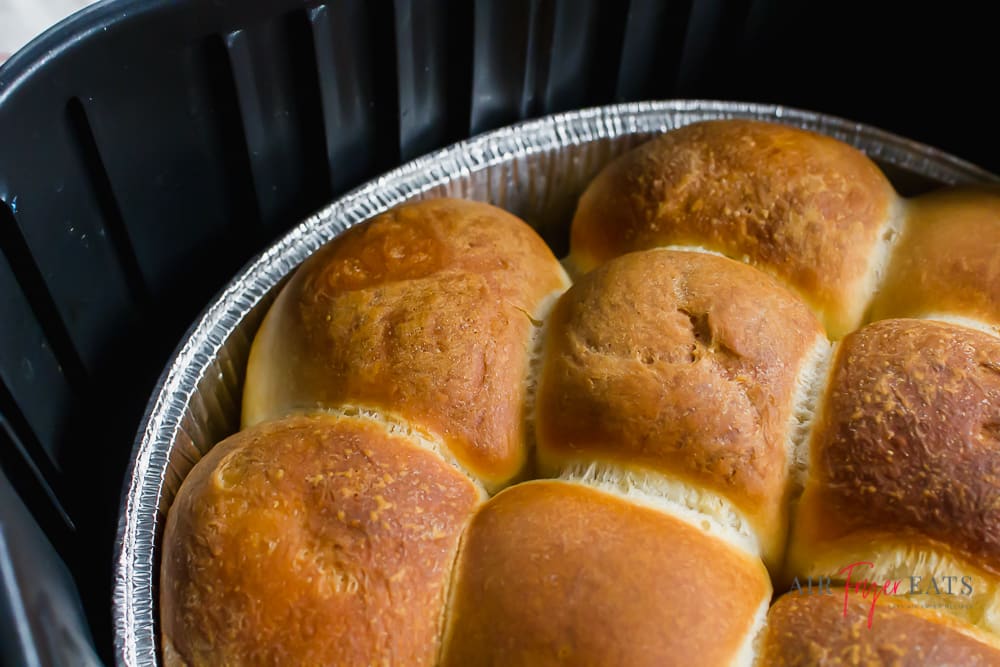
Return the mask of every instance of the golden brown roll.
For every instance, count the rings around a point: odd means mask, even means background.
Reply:
[[[831,588],[828,593],[787,593],[770,608],[766,630],[761,641],[758,665],[770,667],[924,667],[988,667],[1000,664],[1000,645],[995,638],[940,612],[915,607],[903,597],[881,597],[874,605],[852,589],[845,597],[845,589]]]
[[[997,584],[1000,573],[1000,339],[973,329],[941,322],[899,319],[878,321],[844,339],[836,355],[831,378],[811,442],[809,472],[793,526],[788,559],[788,576],[832,575],[853,562],[872,562],[870,578],[887,579],[970,576],[975,582],[969,608],[959,611],[969,621],[995,630],[1000,629],[1000,601]]]
[[[644,483],[693,514],[694,521],[712,517],[773,566],[779,566],[786,531],[789,471],[808,411],[809,387],[829,345],[816,318],[804,304],[772,278],[739,262],[706,253],[653,250],[625,255],[584,276],[559,300],[548,321],[537,404],[536,431],[541,472],[553,475],[570,468],[585,469],[592,464],[610,464],[619,470],[598,473],[603,476],[627,475],[638,481],[649,470]]]
[[[817,313],[835,339],[859,326],[876,285],[898,222],[898,197],[879,168],[860,152],[831,138],[787,126],[744,120],[701,122],[674,130],[642,145],[610,164],[594,179],[580,199],[571,232],[571,262],[577,270],[588,271],[611,258],[630,251],[671,245],[700,246],[752,264],[774,275],[798,292]]]
[[[255,339],[248,367],[243,407],[244,426],[304,409],[348,405],[402,421],[443,441],[452,455],[467,469],[495,489],[519,473],[525,462],[525,392],[533,338],[551,298],[569,284],[565,273],[541,238],[523,221],[495,207],[471,201],[436,199],[401,206],[347,231],[307,260],[280,294]]]
[[[942,190],[913,199],[908,205],[909,214],[903,235],[890,263],[885,282],[872,307],[871,319],[895,317],[946,317],[963,318],[1000,334],[1000,190],[962,188]]]
[[[198,463],[184,481],[169,512],[163,543],[160,614],[167,665],[271,664],[294,665],[435,664],[447,584],[461,531],[482,497],[476,485],[439,456],[385,430],[378,423],[329,415],[310,415],[263,424],[241,432],[218,444]]]
[[[671,516],[600,491],[561,481],[534,481],[514,486],[498,494],[477,513],[462,540],[451,597],[442,664],[448,666],[569,665],[582,666],[670,666],[752,664],[752,642],[766,611],[772,586],[760,561]]]

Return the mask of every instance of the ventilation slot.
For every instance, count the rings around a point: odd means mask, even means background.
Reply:
[[[235,238],[254,236],[253,232],[261,227],[260,215],[250,162],[245,131],[236,93],[233,75],[224,39],[217,34],[206,39],[202,48],[202,59],[207,81],[206,89],[212,97],[212,106],[216,112],[212,116],[215,122],[212,134],[218,138],[225,165],[226,189],[233,213],[231,225]]]
[[[332,195],[328,162],[323,140],[324,122],[312,28],[307,10],[301,9],[226,35],[224,41],[232,75],[233,88],[242,126],[261,221],[270,236],[283,230],[328,201]]]
[[[323,142],[318,139],[325,135],[323,110],[313,29],[309,10],[303,9],[291,13],[286,18],[283,25],[289,69],[288,73],[291,86],[290,97],[291,105],[295,110],[295,120],[301,153],[302,176],[301,185],[303,197],[294,205],[292,223],[297,223],[303,217],[330,201],[333,196],[330,173],[332,166],[328,161]]]
[[[684,42],[683,51],[676,86],[676,95],[682,97],[710,96],[720,91],[730,91],[730,97],[735,83],[739,89],[739,68],[733,65],[740,62],[740,52],[745,46],[745,27],[750,8],[750,0],[702,0],[693,4]]]
[[[626,23],[615,98],[622,101],[666,98],[672,96],[677,78],[683,52],[684,38],[690,18],[692,3],[688,0],[674,1],[652,0],[633,0],[630,4]]]
[[[337,195],[361,183],[364,178],[374,173],[378,135],[371,112],[375,105],[373,86],[373,65],[366,51],[368,47],[365,37],[367,22],[364,2],[347,0],[329,7],[322,5],[308,11],[308,18],[314,57],[316,81],[319,88],[328,175],[332,194]]]
[[[400,154],[404,160],[413,158],[464,136],[469,124],[469,95],[471,71],[469,61],[473,53],[467,34],[471,29],[471,17],[466,3],[443,0],[397,0],[394,4],[395,39],[397,46],[396,60],[399,110]],[[448,103],[464,98],[454,110]],[[454,80],[464,72],[468,78],[463,81]]]
[[[148,299],[148,290],[118,204],[113,193],[112,187],[83,105],[78,98],[73,98],[67,103],[66,110],[70,130],[76,142],[101,214],[104,227],[110,239],[123,272],[125,276],[130,295],[136,301],[142,303]]]
[[[474,73],[470,95],[470,130],[472,134],[477,134],[492,128],[512,123],[520,118],[528,39],[528,12],[530,3],[526,0],[503,2],[476,0],[472,28],[474,45],[472,57]]]
[[[447,115],[446,136],[447,143],[453,143],[467,138],[471,129],[471,110],[473,70],[473,3],[463,0],[459,0],[446,7],[446,30],[448,37],[446,106],[445,111]]]
[[[267,149],[268,140],[265,113],[262,108],[251,56],[251,46],[245,31],[239,30],[225,35],[224,42],[233,89],[236,113],[231,118],[241,118],[242,137],[244,141],[260,222],[266,225],[273,224],[279,212],[277,198],[270,193],[277,190],[279,183],[285,180],[285,176],[278,173],[269,157]]]
[[[593,0],[566,2],[556,2],[546,76],[544,112],[549,113],[593,105],[610,99],[615,89],[615,80],[621,51],[627,3],[603,3]]]
[[[65,552],[75,528],[74,522],[63,505],[53,485],[58,477],[42,453],[40,445],[31,433],[30,427],[15,405],[7,387],[0,381],[0,467],[20,496],[32,510],[36,520],[44,529],[60,552]]]
[[[73,387],[80,388],[86,384],[87,374],[78,352],[60,315],[53,299],[22,235],[13,214],[4,201],[0,201],[0,250],[10,264],[16,279],[39,323],[67,379]]]
[[[528,31],[527,52],[520,114],[521,118],[529,118],[539,116],[544,112],[551,60],[553,34],[555,22],[553,2],[541,0],[530,0],[530,17]]]
[[[375,171],[380,172],[393,168],[399,164],[401,156],[400,147],[401,138],[400,129],[397,57],[397,48],[394,29],[394,8],[392,0],[371,0],[365,3],[367,13],[367,38],[368,52],[366,56],[372,67],[374,103],[373,113],[376,130],[375,157]]]

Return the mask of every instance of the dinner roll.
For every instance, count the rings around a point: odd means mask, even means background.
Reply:
[[[910,317],[951,318],[972,326],[979,326],[994,333],[1000,333],[1000,190],[959,188],[942,190],[915,198],[907,207],[909,213],[903,236],[893,255],[884,285],[873,304],[871,318]]]
[[[446,591],[460,533],[482,496],[480,488],[441,457],[369,420],[320,414],[292,417],[246,429],[215,446],[186,477],[170,510],[163,541],[160,617],[167,665],[230,665],[255,664],[306,665],[435,664]]]
[[[610,464],[618,471],[603,473],[643,478],[697,521],[708,517],[774,567],[779,568],[786,530],[789,472],[808,412],[809,388],[829,346],[818,320],[798,298],[767,275],[739,262],[704,253],[652,250],[623,255],[580,279],[560,300],[550,316],[544,344],[536,417],[540,471],[551,476],[572,467],[583,470],[592,464]]]
[[[464,200],[438,199],[403,205],[345,232],[306,261],[279,295],[255,339],[248,366],[243,406],[243,425],[251,425],[296,411],[349,404],[407,424],[443,440],[447,452],[494,490],[520,473],[528,457],[525,445],[525,397],[536,329],[552,299],[569,285],[564,271],[540,237],[525,222],[493,206]]]
[[[761,667],[868,666],[904,667],[948,666],[957,667],[987,667],[1000,664],[1000,645],[995,638],[940,612],[915,607],[904,600],[882,597],[874,604],[852,591],[845,594],[845,589],[831,588],[828,593],[789,593],[778,599],[769,612],[767,626],[761,642],[758,663]]]
[[[563,481],[534,481],[517,485],[498,494],[478,512],[463,537],[454,580],[441,664],[446,666],[573,665],[577,666],[752,665],[752,643],[762,623],[771,595],[771,583],[761,561],[661,511],[606,492]]]
[[[746,120],[700,122],[664,134],[623,155],[599,173],[581,197],[571,230],[571,265],[585,272],[620,254],[636,250],[673,245],[703,247],[749,263],[783,280],[815,310],[831,335],[838,338],[860,325],[880,275],[900,220],[899,198],[879,168],[859,151],[832,138],[786,126]]]
[[[876,322],[847,337],[840,345],[812,439],[808,474],[793,527],[788,560],[789,576],[833,575],[852,562],[873,562],[868,576],[880,579],[919,577],[972,576],[975,584],[970,606],[957,612],[971,622],[1000,631],[1000,603],[996,579],[1000,573],[1000,339],[970,328],[927,320],[897,319]]]

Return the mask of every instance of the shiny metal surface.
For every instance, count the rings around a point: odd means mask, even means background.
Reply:
[[[700,120],[736,117],[776,121],[822,132],[857,146],[880,164],[904,195],[940,184],[1000,182],[998,178],[970,164],[923,145],[866,126],[831,117],[780,107],[726,102],[672,101],[621,105],[561,114],[491,132],[410,162],[357,189],[310,217],[248,264],[215,299],[188,332],[159,381],[136,441],[120,507],[113,607],[116,660],[123,665],[156,665],[159,657],[157,603],[159,541],[166,512],[182,479],[205,451],[238,428],[242,377],[253,336],[281,281],[310,253],[349,227],[406,200],[446,195],[484,200],[510,210],[536,227],[561,257],[568,243],[568,225],[577,197],[587,183],[607,161],[654,134]]]

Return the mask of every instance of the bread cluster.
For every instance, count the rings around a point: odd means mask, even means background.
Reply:
[[[242,430],[214,447],[185,479],[169,512],[162,549],[160,612],[163,658],[171,665],[1000,665],[1000,192],[952,189],[905,199],[865,155],[831,138],[779,125],[736,120],[699,123],[663,134],[608,164],[582,195],[572,224],[570,255],[560,262],[526,222],[487,204],[441,198],[406,204],[350,229],[309,258],[283,288],[256,335],[245,380]]]

